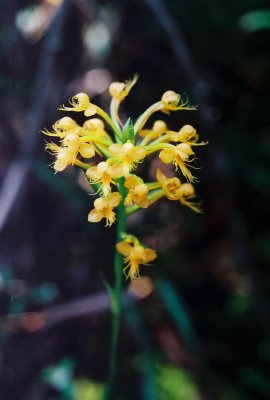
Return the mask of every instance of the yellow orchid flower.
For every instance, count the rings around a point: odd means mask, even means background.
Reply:
[[[156,259],[157,256],[156,251],[148,248],[144,248],[138,241],[133,241],[132,243],[128,243],[128,241],[123,241],[116,244],[117,251],[124,257],[124,262],[126,265],[123,271],[126,277],[126,278],[135,279],[140,277],[140,273],[139,269],[140,265],[146,265],[150,262]]]
[[[206,140],[205,142],[198,142],[199,138],[199,136],[194,127],[190,125],[184,125],[178,132],[167,130],[166,134],[171,141],[176,142],[180,142],[188,144],[191,146],[198,146],[205,145],[207,144]]]
[[[166,164],[173,163],[178,170],[179,168],[186,179],[191,182],[196,181],[196,179],[191,173],[186,164],[187,164],[193,161],[190,158],[190,156],[195,155],[190,145],[185,143],[182,143],[175,146],[167,145],[171,147],[164,148],[159,155],[160,160]]]
[[[124,82],[112,82],[109,88],[109,92],[112,98],[113,98],[120,101],[120,102],[124,100],[125,96],[126,98],[132,88],[136,83],[138,79],[138,75],[135,75],[133,78]]]
[[[109,92],[112,98],[110,108],[112,119],[117,126],[122,125],[121,121],[119,117],[118,110],[121,103],[128,95],[133,86],[137,83],[138,75],[134,75],[133,79],[123,82],[112,82],[109,88]]]
[[[189,105],[188,100],[182,102],[181,95],[171,90],[165,92],[162,96],[161,100],[155,103],[148,108],[137,120],[134,126],[135,133],[141,131],[143,127],[146,123],[152,114],[158,111],[168,114],[172,111],[187,110],[194,110],[197,108]]]
[[[157,179],[165,193],[166,197],[170,200],[177,200],[178,198],[178,194],[177,196],[176,192],[181,186],[181,182],[179,178],[175,177],[169,178],[164,175],[158,168],[157,171]]]
[[[151,141],[156,139],[162,136],[167,130],[167,124],[162,120],[159,120],[155,121],[151,129],[141,130],[138,135],[144,138],[140,144],[141,145],[145,145]]]
[[[132,143],[131,142],[127,142],[123,144],[113,144],[109,147],[109,151],[111,155],[116,161],[120,161],[122,163],[123,167],[123,176],[126,176],[130,171],[136,167],[137,163],[141,162],[144,158],[146,155],[146,151],[144,147],[140,146],[136,146]]]
[[[190,199],[192,199],[196,197],[195,190],[194,186],[192,184],[188,183],[183,183],[180,188],[176,190],[177,201],[178,200],[179,200],[181,204],[185,205],[194,211],[198,213],[202,213],[200,206],[201,205],[190,201]]]
[[[92,209],[88,215],[88,221],[91,222],[95,223],[100,222],[104,217],[106,220],[106,226],[111,226],[114,222],[116,218],[116,215],[113,209],[118,206],[121,200],[121,195],[117,192],[115,192],[110,194],[105,198],[101,197],[95,200],[94,203],[94,209]]]
[[[55,171],[58,172],[65,170],[69,165],[74,165],[77,158],[78,154],[85,158],[92,158],[95,154],[95,149],[93,144],[83,142],[81,137],[74,133],[68,133],[62,141],[61,146],[59,146],[53,143],[47,143],[46,148],[54,154],[56,154],[56,160],[53,166]]]
[[[135,175],[130,175],[125,181],[124,186],[129,189],[129,191],[126,197],[124,204],[127,206],[131,206],[132,204],[136,204],[140,207],[143,208],[147,208],[149,204],[148,195],[148,190],[147,185],[143,183],[143,180]]]
[[[198,204],[193,203],[189,200],[196,197],[195,190],[194,186],[189,183],[184,183],[182,184],[180,180],[176,177],[170,178],[166,177],[158,168],[157,173],[157,180],[161,185],[165,195],[170,200],[179,200],[181,204],[186,205],[194,211],[201,214],[201,210]]]
[[[89,117],[95,115],[97,112],[97,107],[93,104],[90,101],[89,96],[85,93],[79,93],[72,97],[70,101],[70,103],[71,107],[61,106],[57,109],[64,111],[62,110],[69,111],[81,112],[83,111],[85,116]]]
[[[80,133],[81,128],[72,118],[68,117],[64,117],[55,122],[55,124],[51,127],[53,128],[53,132],[49,132],[48,130],[44,130],[43,133],[48,136],[58,137],[62,139],[68,134],[71,133],[81,134]]]
[[[109,163],[108,159],[107,161],[103,161],[98,164],[97,166],[93,166],[89,168],[86,172],[86,175],[90,182],[95,183],[100,183],[102,184],[102,188],[103,194],[105,197],[111,192],[111,183],[115,184],[114,180],[120,178],[123,174],[123,169],[121,165],[119,164],[109,164]]]

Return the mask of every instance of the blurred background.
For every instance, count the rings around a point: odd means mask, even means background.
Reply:
[[[111,81],[123,81],[138,73],[141,77],[122,107],[123,115],[135,118],[168,89],[187,95],[191,103],[199,105],[197,112],[174,113],[166,119],[175,130],[187,123],[195,126],[202,140],[209,140],[209,145],[198,149],[200,167],[197,188],[205,213],[198,215],[174,202],[162,201],[130,218],[128,229],[149,246],[157,249],[159,256],[155,265],[141,268],[142,279],[124,285],[131,301],[125,302],[120,338],[116,399],[179,400],[249,400],[270,398],[270,332],[269,328],[270,256],[270,123],[269,114],[270,66],[270,9],[268,0],[188,0],[102,0],[0,0],[0,101],[0,251],[0,400],[100,400],[107,376],[110,335],[110,304],[101,277],[112,281],[112,260],[115,234],[114,227],[105,230],[104,224],[88,224],[87,217],[93,201],[79,171],[73,167],[58,175],[49,166],[54,159],[45,151],[41,129],[48,128],[63,115],[56,108],[78,92],[86,91],[94,102],[107,109],[109,102],[107,89]],[[150,160],[146,174],[152,178],[156,160]]]

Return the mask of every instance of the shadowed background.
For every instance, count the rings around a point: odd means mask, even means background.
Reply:
[[[110,82],[127,80],[137,72],[141,77],[122,107],[122,116],[134,119],[169,89],[189,97],[191,104],[198,104],[198,111],[173,113],[167,120],[175,131],[187,123],[195,126],[202,140],[209,140],[209,146],[198,148],[199,182],[196,186],[205,213],[198,215],[174,202],[162,201],[130,218],[128,230],[159,252],[156,264],[141,268],[142,279],[126,285],[123,300],[125,310],[121,328],[117,391],[115,399],[179,400],[239,400],[268,399],[270,395],[269,279],[270,243],[269,211],[270,191],[270,124],[269,120],[270,58],[270,8],[267,0],[210,1],[154,0],[106,1],[78,0],[8,1],[0,0],[0,100],[0,251],[0,394],[1,400],[99,400],[107,377],[110,327],[110,303],[101,279],[111,280],[115,232],[101,224],[89,224],[86,217],[94,202],[82,176],[75,167],[57,175],[48,165],[53,162],[53,157],[44,152],[44,138],[40,132],[64,115],[56,108],[78,92],[87,92],[94,102],[107,110],[110,101],[107,90]],[[144,175],[153,180],[157,163],[152,159],[145,165]],[[76,121],[82,122],[81,116],[76,114]]]

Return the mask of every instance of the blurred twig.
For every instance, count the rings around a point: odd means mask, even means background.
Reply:
[[[84,316],[103,312],[109,310],[111,306],[111,299],[107,292],[103,292],[97,294],[91,295],[72,301],[66,303],[62,305],[53,306],[39,312],[28,312],[20,314],[9,315],[4,318],[4,325],[8,330],[21,329],[33,332],[42,329],[47,329],[61,322],[75,318],[79,318]],[[127,293],[122,293],[122,300],[123,306],[127,304],[130,297]]]
[[[50,93],[49,90],[49,84],[52,74],[55,62],[55,57],[60,47],[61,41],[61,33],[65,17],[70,3],[69,0],[65,0],[60,7],[54,19],[48,29],[47,35],[44,41],[36,71],[36,75],[31,105],[25,122],[25,126],[18,157],[11,164],[6,174],[2,184],[0,195],[0,235],[18,197],[22,195],[23,184],[26,178],[30,168],[36,143],[38,142],[38,131],[44,118],[44,114]]]

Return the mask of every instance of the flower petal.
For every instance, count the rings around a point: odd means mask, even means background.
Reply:
[[[129,244],[123,241],[116,244],[117,251],[125,257],[127,257],[129,256],[132,249],[132,246]]]
[[[108,203],[111,208],[117,207],[119,203],[120,203],[121,197],[119,193],[117,192],[113,192],[108,198]]]
[[[151,249],[144,249],[145,262],[147,263],[154,260],[157,256],[156,251],[155,251]]]
[[[103,213],[99,210],[98,211],[95,207],[95,209],[91,210],[89,214],[88,215],[88,221],[91,222],[96,223],[101,221],[103,217]]]
[[[168,164],[172,162],[174,157],[174,151],[170,149],[165,149],[160,152],[159,157],[163,163]]]

